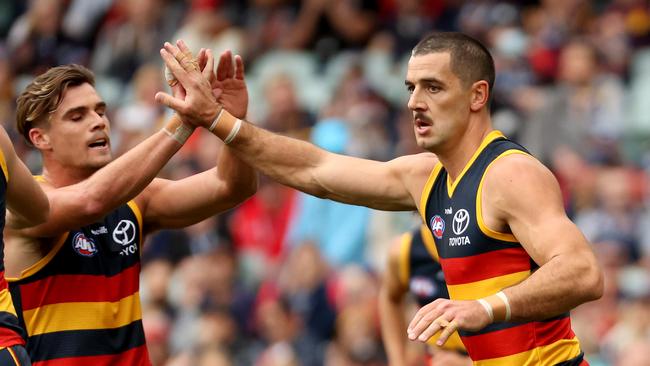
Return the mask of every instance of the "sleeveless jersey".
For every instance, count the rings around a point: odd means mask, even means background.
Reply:
[[[19,344],[24,346],[25,342],[24,339],[25,335],[23,329],[19,324],[16,312],[5,276],[4,257],[4,249],[3,232],[5,224],[6,193],[9,177],[6,161],[2,150],[0,150],[0,165],[2,172],[0,179],[0,211],[2,214],[0,216],[0,348],[8,347]]]
[[[432,235],[426,226],[422,225],[408,233],[403,234],[401,242],[399,268],[399,278],[403,285],[408,286],[410,292],[415,298],[420,308],[439,298],[449,298],[444,276],[439,260],[438,255]],[[465,353],[465,349],[456,331],[441,348]],[[432,347],[439,347],[435,343],[438,339],[438,334],[426,342]]]
[[[20,278],[9,280],[11,292],[19,312],[19,318],[28,333],[27,348],[34,366],[72,366],[91,365],[96,366],[125,365],[150,366],[143,330],[139,294],[140,253],[142,239],[142,217],[136,204],[131,201],[107,215],[99,222],[71,231],[60,237],[49,253],[38,262],[22,272]]]
[[[528,154],[524,148],[507,139],[498,131],[493,131],[486,137],[454,183],[450,182],[446,171],[440,163],[434,168],[423,191],[420,208],[422,216],[433,235],[444,273],[450,298],[456,300],[474,300],[495,294],[503,289],[517,284],[529,277],[538,266],[512,234],[493,231],[483,223],[481,200],[483,178],[491,163],[500,158],[512,154]],[[500,365],[524,366],[541,365],[587,365],[582,356],[579,343],[571,328],[569,313],[551,319],[520,323],[510,322],[494,323],[477,332],[459,331],[461,338],[475,365],[485,366]]]

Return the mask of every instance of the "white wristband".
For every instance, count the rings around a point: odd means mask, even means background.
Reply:
[[[511,309],[508,298],[502,290],[495,295],[497,296],[504,302],[506,310],[505,318],[504,321],[508,322],[511,318]]]
[[[222,114],[224,110],[224,108],[221,108],[218,114],[214,120],[209,128],[209,132],[213,132],[217,125],[220,120]]]
[[[510,316],[512,315],[510,311],[510,301],[508,300],[508,296],[501,291],[500,291],[496,293],[502,301],[503,299],[503,303],[506,304],[506,318],[503,320],[506,321],[506,322],[510,320]]]
[[[228,144],[234,140],[240,129],[242,124],[242,120],[238,118],[235,124],[228,135],[224,140],[224,144]]]
[[[166,134],[178,142],[182,145],[184,144],[191,135],[193,131],[194,130],[184,124],[181,124],[177,127],[176,127],[175,131],[169,131],[166,127],[162,129]]]
[[[490,322],[494,322],[494,316],[492,306],[484,299],[482,298],[477,300],[484,308],[488,315],[490,319]]]

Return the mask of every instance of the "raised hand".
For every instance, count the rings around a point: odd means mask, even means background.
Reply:
[[[221,55],[218,63],[215,77],[211,81],[212,88],[218,101],[234,116],[241,119],[246,117],[248,102],[248,95],[247,86],[244,79],[244,65],[241,56],[237,55],[234,56],[234,64],[232,52],[226,49]]]
[[[174,97],[161,91],[156,94],[156,101],[175,110],[183,121],[194,126],[200,126],[208,128],[222,107],[217,101],[212,89],[210,78],[213,77],[214,59],[210,50],[204,51],[205,67],[201,70],[188,47],[183,41],[178,41],[176,46],[166,42],[160,53],[167,67],[176,81],[169,82],[173,89]]]

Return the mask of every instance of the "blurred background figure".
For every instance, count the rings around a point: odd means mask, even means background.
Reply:
[[[405,107],[408,94],[404,85],[406,62],[415,43],[430,30],[463,31],[481,40],[494,54],[497,70],[492,111],[495,126],[547,163],[560,182],[567,211],[590,239],[605,271],[606,294],[601,300],[578,307],[572,318],[590,364],[597,366],[646,365],[650,331],[650,281],[650,4],[644,0],[403,0],[254,0],[246,1],[224,0],[4,0],[0,2],[0,121],[12,138],[18,154],[35,173],[41,173],[40,158],[22,142],[14,128],[16,92],[50,66],[74,62],[91,67],[97,76],[97,88],[107,101],[116,156],[152,133],[168,112],[153,102],[153,94],[165,87],[159,49],[164,42],[183,37],[195,52],[202,46],[220,52],[227,48],[243,56],[251,101],[248,117],[265,128],[312,142],[332,152],[382,160],[422,151],[414,144],[412,115]],[[142,286],[143,320],[154,366],[190,365],[387,365],[380,336],[377,306],[379,279],[392,238],[418,224],[419,217],[406,213],[380,212],[305,196],[262,177],[257,195],[237,208],[181,231],[163,231],[149,237],[143,252]],[[182,178],[213,166],[222,145],[209,136],[197,133],[163,170],[162,177]]]

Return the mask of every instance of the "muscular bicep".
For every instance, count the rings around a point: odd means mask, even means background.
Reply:
[[[486,174],[484,195],[489,207],[488,211],[497,216],[499,220],[505,222],[508,228],[538,265],[542,265],[559,255],[590,250],[587,240],[573,222],[568,218],[564,209],[559,186],[555,178],[549,170],[536,160],[526,155],[510,155],[499,160]]]
[[[5,177],[7,180],[6,201],[9,212],[7,220],[7,224],[15,228],[21,228],[36,225],[42,223],[47,219],[49,212],[49,203],[45,194],[38,184],[33,178],[31,173],[28,169],[16,154],[4,129],[0,133],[0,143],[4,157],[6,170]]]
[[[386,162],[381,162],[333,154],[329,154],[313,173],[313,179],[317,181],[315,185],[323,189],[319,196],[350,204],[360,205],[383,210],[412,210],[416,209],[424,185],[437,160],[433,154],[424,153],[416,155],[405,156]]]

